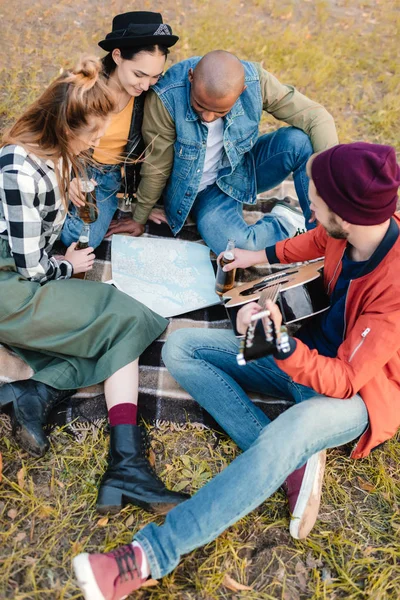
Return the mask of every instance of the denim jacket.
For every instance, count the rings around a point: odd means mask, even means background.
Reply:
[[[177,234],[182,227],[196,198],[204,166],[208,130],[191,107],[190,100],[190,83],[187,75],[190,68],[194,68],[201,57],[194,57],[181,62],[170,68],[162,79],[152,88],[170,114],[175,124],[176,134],[172,172],[164,191],[164,203],[167,216],[173,233]],[[262,99],[258,73],[253,64],[242,60],[244,68],[246,88],[224,119],[224,151],[216,183],[223,192],[242,203],[254,204],[256,200],[255,168],[252,156],[249,152],[258,139],[259,124],[262,112]]]

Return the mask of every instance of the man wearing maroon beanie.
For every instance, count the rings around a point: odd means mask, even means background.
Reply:
[[[358,143],[337,145],[324,152],[318,154],[310,160],[311,176],[318,194],[332,211],[336,213],[345,221],[351,224],[369,226],[381,224],[388,220],[396,210],[397,194],[400,178],[400,169],[397,163],[394,148],[387,146],[360,142]]]
[[[187,329],[174,332],[164,345],[163,360],[173,376],[219,423],[244,452],[190,499],[170,510],[163,525],[148,524],[135,535],[134,542],[109,554],[81,555],[75,559],[75,568],[87,600],[98,597],[92,590],[98,585],[116,600],[141,586],[148,574],[157,579],[173,570],[182,555],[210,541],[232,524],[258,506],[282,485],[287,492],[290,511],[290,534],[296,538],[305,538],[317,519],[327,449],[356,441],[350,456],[357,459],[367,456],[371,450],[393,436],[400,425],[400,279],[398,275],[400,260],[399,214],[395,214],[400,175],[394,149],[383,145],[356,143],[336,146],[311,157],[307,165],[311,206],[319,223],[315,229],[258,252],[235,249],[235,260],[223,269],[244,268],[267,261],[285,263],[310,260],[324,256],[324,283],[331,302],[328,309],[301,327],[293,338],[281,327],[282,316],[278,305],[268,301],[267,307],[277,332],[278,341],[275,353],[242,366],[237,365],[238,342],[232,331]],[[293,400],[294,404],[272,422],[250,399],[245,389]],[[237,330],[244,334],[252,316],[262,310],[258,304],[248,303],[238,312]],[[118,579],[121,556],[131,558],[129,585],[122,590],[112,587]],[[105,581],[104,568],[116,576]]]

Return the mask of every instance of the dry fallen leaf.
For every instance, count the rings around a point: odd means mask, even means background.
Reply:
[[[252,587],[247,586],[240,583],[236,581],[231,577],[227,574],[225,574],[222,583],[224,586],[233,591],[241,591],[252,590]]]
[[[370,492],[375,491],[375,487],[371,484],[360,477],[358,476],[357,478],[359,486],[359,487],[365,491]]]
[[[19,542],[25,539],[26,537],[26,533],[24,532],[19,532],[15,537],[15,541],[18,542]]]
[[[279,581],[283,581],[285,577],[286,573],[285,569],[283,567],[279,567],[274,574],[275,578]]]
[[[83,550],[83,546],[81,542],[79,541],[74,541],[71,546],[71,552],[73,556],[74,556],[81,553]]]
[[[301,591],[304,592],[307,590],[307,581],[308,575],[307,570],[303,562],[299,560],[298,560],[295,567],[295,571],[299,585]]]
[[[17,513],[18,514],[16,509],[10,509],[7,513],[8,517],[13,520],[17,517]]]
[[[151,449],[150,449],[148,457],[148,460],[152,468],[153,467],[155,466],[155,461],[156,457],[155,452]]]
[[[103,517],[98,520],[96,525],[99,527],[104,527],[108,524],[109,518],[107,517]]]
[[[25,468],[23,467],[18,471],[17,476],[18,486],[19,486],[21,490],[23,490],[25,485]]]
[[[53,513],[54,515],[54,511],[50,506],[46,505],[42,505],[39,510],[37,514],[38,518],[42,519],[46,519],[50,517]]]
[[[149,587],[159,585],[159,581],[157,580],[152,579],[148,579],[140,586],[143,587]]]
[[[128,528],[132,526],[134,521],[134,516],[132,515],[130,515],[127,519],[125,523],[126,527],[128,527]]]
[[[323,562],[320,558],[316,559],[315,559],[311,553],[310,551],[307,555],[306,560],[306,566],[309,568],[319,568],[323,566]]]

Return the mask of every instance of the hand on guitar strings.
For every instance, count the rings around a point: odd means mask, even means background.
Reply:
[[[234,252],[235,260],[228,264],[223,267],[223,271],[227,272],[232,270],[238,268],[244,269],[260,263],[264,264],[268,263],[267,257],[264,249],[259,251],[252,251],[236,248],[235,247]],[[218,263],[219,263],[224,253],[225,252],[221,252],[217,259]]]
[[[280,336],[282,321],[282,315],[278,306],[278,305],[271,300],[267,300],[264,308],[260,306],[260,304],[253,302],[244,305],[237,313],[237,321],[236,325],[238,333],[245,334],[247,329],[252,321],[252,317],[258,313],[268,311],[269,313],[268,317],[270,318],[274,325],[278,341]]]

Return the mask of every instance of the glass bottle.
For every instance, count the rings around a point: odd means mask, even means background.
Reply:
[[[79,182],[81,191],[85,197],[85,205],[78,208],[78,214],[80,218],[83,222],[88,224],[92,223],[97,220],[98,212],[96,201],[96,191],[95,186],[93,182],[88,180],[80,179]]]
[[[85,249],[89,247],[90,228],[89,224],[84,223],[75,249],[80,250]]]
[[[89,246],[90,227],[88,223],[84,223],[77,244],[74,250],[80,250],[88,248]],[[81,273],[75,274],[73,276],[74,278],[85,279],[86,275],[86,271]]]
[[[216,276],[215,289],[216,293],[221,296],[229,290],[233,288],[235,280],[236,268],[228,272],[223,271],[223,267],[228,264],[235,260],[234,252],[235,244],[234,240],[230,239],[227,244],[226,248],[219,262]]]

